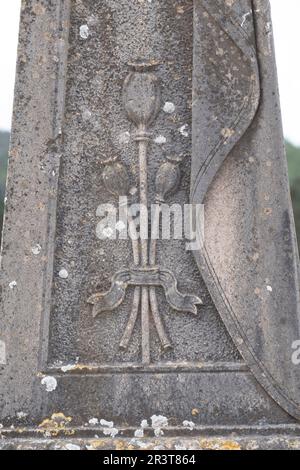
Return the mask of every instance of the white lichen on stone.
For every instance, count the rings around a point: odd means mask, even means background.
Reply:
[[[114,422],[105,420],[106,419],[101,419],[100,421],[100,425],[105,427],[112,428],[114,427]]]
[[[62,279],[67,279],[69,275],[68,271],[65,269],[61,269],[59,272],[59,277]]]
[[[65,449],[71,451],[76,451],[81,450],[81,447],[79,445],[71,444],[73,443],[68,443],[65,445]]]
[[[28,414],[22,411],[18,412],[17,413],[17,418],[20,420],[25,419],[28,415]]]
[[[186,124],[184,125],[179,128],[179,132],[180,132],[182,136],[187,137],[189,136],[188,125]]]
[[[222,136],[227,139],[231,137],[235,134],[235,130],[233,129],[227,128],[223,128],[221,132]]]
[[[148,446],[149,445],[145,442],[139,440],[135,438],[133,438],[132,440],[131,438],[130,444],[136,447],[138,447],[142,449],[146,449]]]
[[[183,420],[183,426],[189,430],[192,431],[195,427],[195,423],[192,421],[185,420],[184,422]]]
[[[144,436],[144,430],[142,429],[138,429],[134,432],[134,436],[137,438],[143,438]]]
[[[165,136],[160,135],[158,136],[154,139],[154,141],[155,143],[161,145],[166,144],[167,140]]]
[[[56,390],[57,386],[57,381],[55,377],[50,376],[46,376],[41,380],[41,384],[45,386],[47,392],[52,392]]]
[[[223,56],[224,54],[224,49],[220,48],[217,48],[216,51],[216,55],[219,56]]]
[[[242,20],[241,27],[243,27],[247,19],[252,13],[252,11],[250,11],[246,13],[242,16]]]
[[[17,283],[15,280],[9,283],[9,288],[12,290],[16,288],[17,287]]]
[[[129,190],[129,194],[133,196],[136,194],[137,194],[138,190],[137,187],[133,187]]]
[[[267,34],[271,34],[272,32],[272,23],[270,22],[266,22],[265,29]]]
[[[116,437],[119,432],[119,430],[118,429],[114,427],[114,422],[105,420],[106,419],[101,419],[100,421],[100,425],[104,427],[103,428],[102,431],[105,436],[109,436],[112,438]]]
[[[174,103],[170,102],[166,102],[164,105],[163,109],[165,113],[170,114],[174,113],[176,108],[175,107]]]
[[[41,253],[42,247],[38,244],[34,246],[31,251],[32,251],[33,255],[37,256]]]
[[[129,131],[124,131],[126,132],[122,132],[119,136],[118,141],[119,139],[119,144],[122,145],[126,145],[130,142],[131,136]]]
[[[67,364],[69,365],[61,366],[61,371],[65,373],[74,369],[77,366],[74,364]]]
[[[273,291],[273,290],[272,286],[268,285],[267,284],[267,288],[268,292],[272,293]]]
[[[165,417],[161,415],[153,415],[151,418],[152,427],[154,431],[155,436],[158,437],[163,435],[164,433],[161,429],[168,426],[168,419]]]
[[[82,114],[82,117],[84,121],[87,121],[91,119],[92,115],[91,111],[87,109],[85,109]]]
[[[89,28],[87,24],[80,26],[80,37],[83,39],[87,39],[89,36]]]
[[[115,427],[112,427],[108,428],[104,428],[102,431],[104,435],[109,436],[112,438],[115,438],[118,434],[119,433],[118,429],[114,428]]]
[[[92,425],[92,426],[100,424],[99,423],[99,422],[98,418],[92,418],[89,420],[89,424]]]

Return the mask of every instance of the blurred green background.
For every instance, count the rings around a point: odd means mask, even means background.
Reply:
[[[300,240],[300,147],[296,147],[288,142],[286,144],[291,188],[291,192],[295,216],[297,233],[298,235],[298,245]],[[9,133],[7,132],[0,131],[0,228],[2,224],[4,205],[5,183],[6,179],[7,163],[9,140]],[[0,232],[0,238],[1,236],[1,230]]]

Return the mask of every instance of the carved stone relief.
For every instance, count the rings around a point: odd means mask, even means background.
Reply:
[[[112,311],[123,302],[128,285],[135,286],[131,312],[120,345],[123,350],[128,347],[140,308],[141,312],[142,334],[142,362],[147,365],[150,361],[149,323],[151,314],[163,349],[167,350],[173,346],[167,334],[159,311],[155,287],[160,286],[164,288],[166,299],[170,306],[175,310],[197,314],[197,305],[201,305],[202,301],[199,297],[194,295],[182,294],[178,291],[176,278],[172,272],[157,265],[156,256],[157,240],[154,236],[159,229],[160,213],[154,220],[154,226],[150,228],[150,241],[148,233],[138,238],[134,234],[136,228],[132,217],[129,213],[129,229],[132,241],[133,267],[119,272],[113,276],[111,289],[107,293],[93,295],[88,299],[88,303],[93,304],[93,317],[106,311]],[[149,233],[148,208],[149,204],[148,195],[148,173],[149,143],[151,139],[149,127],[156,117],[161,107],[160,90],[159,82],[153,71],[157,64],[142,62],[130,65],[133,70],[127,77],[124,84],[123,95],[124,106],[128,117],[136,126],[134,141],[138,144],[139,154],[139,171],[140,203],[142,208],[140,212],[140,228],[146,227]],[[159,211],[159,204],[165,202],[165,197],[177,190],[180,180],[180,171],[179,167],[182,157],[171,157],[159,167],[155,183],[157,210]],[[108,191],[120,197],[128,195],[129,186],[127,171],[123,164],[113,161],[103,170],[103,181]]]

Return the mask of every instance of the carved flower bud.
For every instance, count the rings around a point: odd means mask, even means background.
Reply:
[[[173,192],[175,192],[179,185],[181,177],[181,171],[180,173],[179,163],[181,162],[181,158],[179,157],[177,158],[171,158],[166,162],[161,165],[157,173],[156,178],[156,197],[159,202],[164,202],[166,197]]]
[[[124,196],[128,194],[129,188],[129,180],[126,168],[123,164],[116,162],[105,166],[103,173],[103,179],[106,189],[112,194],[120,196]]]
[[[158,80],[156,76],[148,71],[153,65],[144,63],[131,65],[135,68],[135,71],[129,74],[124,83],[123,97],[125,109],[130,120],[138,126],[143,126],[147,127],[156,117],[160,108],[160,92]]]

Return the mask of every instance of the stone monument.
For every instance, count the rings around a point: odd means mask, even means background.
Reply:
[[[300,448],[300,380],[299,265],[283,141],[269,4],[267,0],[50,0],[23,0],[14,111],[1,265],[0,371],[1,429],[0,448],[99,449],[247,449]],[[161,215],[167,207],[175,223],[190,213],[188,227],[195,226],[196,245],[186,236],[157,237],[163,224]],[[127,216],[114,222],[114,207]]]

